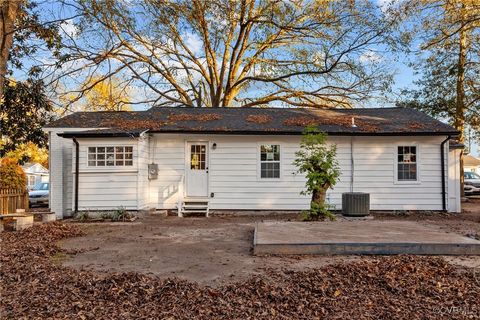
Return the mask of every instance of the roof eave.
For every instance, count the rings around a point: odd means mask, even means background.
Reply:
[[[57,133],[58,136],[65,138],[113,138],[122,137],[133,138],[137,138],[149,131],[147,130],[143,130],[145,131],[137,132],[114,132],[116,133],[108,132],[103,133],[83,132],[69,132]]]
[[[301,131],[248,131],[236,130],[226,131],[204,130],[200,131],[198,130],[150,130],[149,133],[166,134],[177,134],[181,133],[190,134],[212,134],[235,135],[301,135],[304,133]],[[335,136],[452,136],[456,136],[460,133],[456,131],[450,132],[438,132],[433,132],[327,132],[328,135]]]

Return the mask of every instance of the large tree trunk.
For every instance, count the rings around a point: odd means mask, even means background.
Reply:
[[[326,196],[326,192],[314,191],[312,195],[312,199],[311,201],[316,204],[321,205],[324,203]]]
[[[460,143],[464,143],[465,139],[465,73],[465,69],[467,46],[467,30],[465,30],[465,25],[463,20],[465,16],[465,6],[463,3],[460,14],[462,24],[459,33],[459,52],[457,66],[456,96],[456,105],[454,127],[461,133],[458,139]],[[462,151],[460,158],[460,169],[461,195],[464,196],[464,176],[463,153]]]
[[[3,91],[6,73],[7,73],[7,64],[9,56],[9,51],[13,43],[14,25],[21,1],[22,0],[0,0],[0,103],[3,99]]]
[[[320,206],[322,206],[325,204],[326,194],[326,193],[328,189],[327,187],[326,189],[316,190],[313,191],[312,196],[311,202],[316,204]]]

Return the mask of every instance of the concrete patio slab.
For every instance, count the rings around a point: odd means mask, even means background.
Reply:
[[[417,222],[407,221],[345,221],[323,222],[291,222],[268,221],[256,223],[254,239],[254,255],[279,254],[308,254],[349,255],[353,254],[368,255],[416,254],[421,255],[480,255],[480,241],[453,233],[450,233],[433,226],[426,226]]]

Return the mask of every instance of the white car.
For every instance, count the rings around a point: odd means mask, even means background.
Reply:
[[[464,188],[465,194],[466,196],[473,195],[480,195],[480,175],[474,172],[464,172]]]
[[[35,205],[48,205],[49,201],[49,183],[46,182],[42,183],[36,184],[32,191],[29,192],[29,202],[30,206]]]

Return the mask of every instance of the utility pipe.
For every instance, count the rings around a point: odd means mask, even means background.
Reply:
[[[74,194],[75,192],[74,205],[74,214],[76,215],[78,212],[78,200],[79,180],[79,144],[75,137],[73,137],[73,141],[75,145],[75,182],[74,189],[75,187]]]
[[[355,165],[354,160],[354,155],[353,140],[353,136],[351,136],[350,139],[350,143],[351,161],[351,168],[350,187],[350,192],[354,192],[354,172],[355,174],[354,165]],[[353,117],[352,120],[353,122]]]
[[[447,211],[446,202],[446,191],[445,180],[446,182],[445,175],[445,146],[446,142],[450,140],[451,136],[450,135],[441,143],[440,147],[441,163],[441,171],[442,191],[442,207],[443,211]]]

